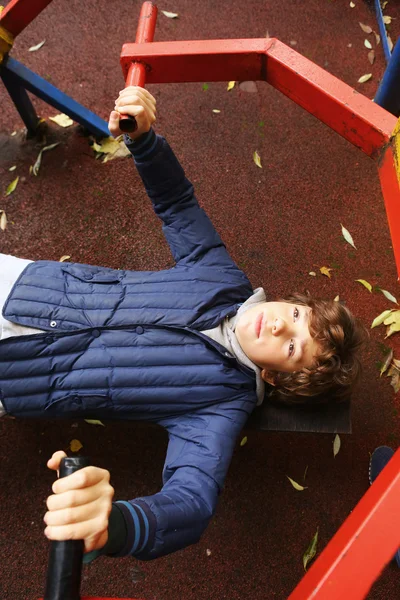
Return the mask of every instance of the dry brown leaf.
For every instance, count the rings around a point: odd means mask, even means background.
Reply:
[[[388,35],[387,34],[387,39],[390,52],[392,52],[393,48],[393,43],[391,37]]]
[[[379,45],[380,43],[380,39],[381,39],[379,34],[377,32],[373,31],[373,32],[375,36],[376,45]]]
[[[244,81],[239,83],[239,88],[243,91],[250,93],[257,93],[258,91],[256,84],[254,81]]]
[[[392,361],[393,357],[393,349],[391,349],[384,362],[380,370],[380,376],[381,376],[386,372],[390,365]]]
[[[370,73],[371,74],[366,74],[360,77],[358,80],[359,83],[363,83],[371,79],[372,78],[372,74]]]
[[[368,53],[368,59],[371,65],[374,63],[375,59],[375,52],[376,51],[372,50]]]
[[[361,28],[364,32],[368,34],[372,33],[373,30],[372,29],[369,25],[366,25],[360,22],[359,23],[359,24]]]
[[[391,377],[391,384],[396,394],[397,393],[398,393],[400,389],[400,371],[396,366],[392,364],[392,365],[386,375]]]
[[[393,18],[387,15],[384,15],[382,18],[384,24],[386,25],[391,24],[392,19]]]
[[[0,210],[0,229],[4,232],[7,226],[7,219],[6,214],[4,210]]]
[[[70,255],[63,255],[59,260],[59,262],[63,262],[71,258]]]
[[[83,447],[82,443],[78,440],[77,439],[73,439],[70,443],[70,448],[71,452],[77,452]]]

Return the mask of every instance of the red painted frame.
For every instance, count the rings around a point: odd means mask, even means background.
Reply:
[[[398,275],[400,278],[400,193],[394,134],[397,118],[343,82],[275,38],[263,39],[204,40],[196,41],[129,43],[123,45],[120,60],[125,79],[132,73],[134,63],[146,68],[145,77],[147,84],[164,83],[259,80],[268,82],[376,161],[378,166]]]
[[[372,585],[392,558],[400,545],[400,448],[397,451],[315,562],[287,600],[334,600],[343,599],[360,600],[365,599]]]
[[[53,0],[11,0],[11,2],[2,10],[0,22],[5,29],[15,37],[23,31],[47,6]]]

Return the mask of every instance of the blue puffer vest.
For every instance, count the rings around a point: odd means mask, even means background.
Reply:
[[[163,230],[176,262],[175,268],[159,272],[133,272],[79,264],[42,261],[29,264],[16,283],[3,309],[3,316],[12,322],[41,329],[47,333],[6,339],[0,342],[0,397],[6,411],[15,416],[32,417],[72,417],[151,420],[168,428],[170,440],[163,476],[164,486],[160,494],[130,501],[131,518],[125,510],[128,528],[137,542],[124,550],[144,559],[163,555],[197,541],[212,515],[227,471],[236,438],[256,403],[255,374],[200,331],[217,326],[226,316],[235,314],[239,305],[253,293],[249,281],[233,262],[207,216],[197,203],[193,189],[167,142],[152,132],[153,143],[140,159],[132,150],[136,164],[156,213],[163,221]],[[134,510],[140,517],[139,525]]]

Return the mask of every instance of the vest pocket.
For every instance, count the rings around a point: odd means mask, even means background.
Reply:
[[[47,402],[44,408],[46,416],[53,417],[62,417],[77,416],[87,418],[97,418],[101,415],[102,416],[112,415],[114,406],[110,394],[86,393],[78,392],[80,393],[69,393],[65,395],[53,398]]]

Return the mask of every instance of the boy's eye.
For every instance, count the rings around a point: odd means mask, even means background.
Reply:
[[[299,316],[299,311],[297,307],[295,307],[294,312],[294,320],[296,320]]]
[[[294,351],[294,346],[295,348],[294,343],[292,339],[289,345],[289,357],[291,357],[292,356]]]

